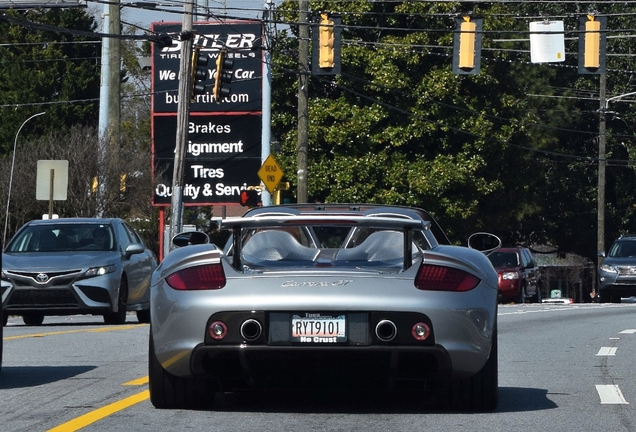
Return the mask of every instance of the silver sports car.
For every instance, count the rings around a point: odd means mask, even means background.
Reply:
[[[418,390],[434,392],[444,408],[490,412],[496,407],[498,388],[497,335],[497,274],[484,253],[471,248],[451,245],[434,219],[422,209],[392,206],[319,204],[263,207],[248,211],[244,217],[220,220],[220,228],[231,230],[231,236],[224,248],[202,242],[200,234],[184,233],[173,240],[180,247],[168,254],[153,274],[151,285],[151,322],[149,352],[150,399],[156,408],[194,408],[212,406],[215,393],[256,389],[359,390]]]

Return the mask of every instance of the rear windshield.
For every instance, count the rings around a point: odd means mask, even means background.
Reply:
[[[101,224],[48,224],[46,225],[31,225],[20,231],[10,242],[5,252],[52,252],[75,251],[111,251],[116,249],[111,225]]]
[[[517,253],[513,252],[494,252],[487,256],[494,267],[515,267],[519,265],[519,258]]]
[[[401,271],[404,266],[404,235],[401,231],[385,230],[354,230],[350,228],[328,227],[314,227],[301,228],[299,233],[288,228],[271,228],[251,230],[242,237],[241,260],[244,270],[287,267],[320,267],[324,269],[328,267],[340,268],[347,267],[383,269],[389,271]],[[421,257],[423,250],[415,240],[411,248],[413,261]]]

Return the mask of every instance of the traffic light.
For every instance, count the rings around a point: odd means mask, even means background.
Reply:
[[[452,71],[456,74],[478,74],[480,70],[481,53],[482,19],[473,19],[469,16],[465,16],[456,19],[456,26],[454,34],[454,43]]]
[[[242,190],[240,196],[240,202],[241,206],[255,207],[258,206],[259,201],[259,197],[258,190],[253,189]]]
[[[600,65],[600,21],[595,21],[592,16],[592,20],[588,20],[585,24],[585,32],[584,37],[585,41],[584,56],[584,68],[598,68]]]
[[[191,71],[190,94],[190,98],[191,102],[195,102],[196,95],[205,94],[205,86],[204,82],[207,76],[209,57],[205,54],[200,54],[200,46],[195,46],[192,53],[191,62]]]
[[[581,74],[598,74],[605,73],[605,65],[606,33],[607,17],[599,17],[591,15],[579,18],[579,29],[578,72]]]
[[[476,23],[466,20],[460,24],[460,37],[458,58],[458,67],[462,69],[473,69],[475,65],[475,55]]]
[[[327,14],[321,14],[321,21],[319,27],[319,43],[318,62],[319,68],[333,68],[335,64],[334,35],[335,34],[334,29],[333,21],[329,19]]]
[[[327,14],[321,14],[321,19],[319,23],[314,25],[312,33],[312,75],[336,75],[340,73],[341,31],[341,21],[340,17],[334,16],[329,17]]]
[[[232,70],[234,61],[225,57],[227,56],[227,50],[220,50],[216,62],[216,69],[214,75],[215,81],[213,91],[214,98],[216,103],[220,103],[220,99],[229,95],[231,91],[229,87],[223,87],[223,85],[231,82],[233,74]]]

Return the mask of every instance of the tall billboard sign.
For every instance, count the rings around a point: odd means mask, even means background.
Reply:
[[[206,205],[219,204],[239,205],[240,192],[250,186],[261,184],[257,174],[261,164],[262,94],[262,24],[254,21],[230,21],[219,23],[215,21],[193,23],[194,43],[209,58],[205,93],[196,95],[194,101],[190,103],[184,172],[183,205]],[[154,192],[153,203],[158,206],[170,206],[172,191],[172,177],[176,144],[177,115],[181,43],[177,39],[182,27],[180,23],[162,23],[153,23],[153,31],[162,34],[173,35],[173,45],[159,49],[153,46],[152,61],[152,124]],[[226,50],[228,58],[234,61],[232,70],[231,93],[217,102],[212,95],[217,58],[220,50]]]

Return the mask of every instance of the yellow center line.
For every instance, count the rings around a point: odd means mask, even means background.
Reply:
[[[121,385],[128,386],[134,386],[148,384],[149,380],[149,377],[147,376],[141,378],[124,383]]]
[[[49,432],[74,432],[115,413],[136,404],[149,399],[149,390],[145,390],[141,392],[126,398],[90,412],[47,431]]]
[[[4,341],[20,339],[44,337],[51,336],[68,334],[79,333],[101,332],[105,332],[119,330],[127,330],[139,327],[141,326],[138,324],[133,325],[113,326],[107,327],[103,327],[90,329],[72,330],[61,331],[42,333],[20,335],[12,336],[8,336],[3,338]],[[146,326],[149,324],[144,324],[142,326]]]

